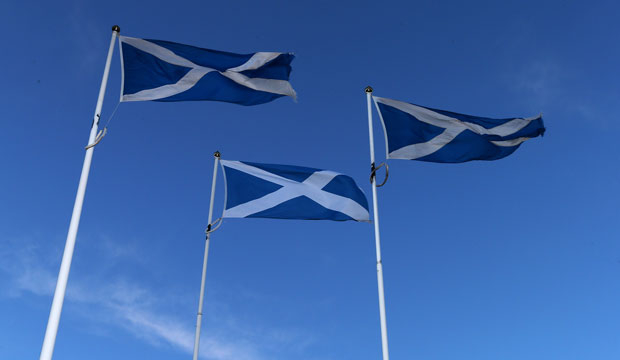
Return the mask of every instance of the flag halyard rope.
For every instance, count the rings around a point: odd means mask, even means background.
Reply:
[[[103,138],[107,133],[107,129],[111,120],[115,114],[120,104],[120,102],[118,102],[115,107],[112,113],[109,117],[105,124],[104,129],[99,131],[95,139],[92,144],[87,145],[84,150],[87,150],[97,145]],[[100,115],[98,113],[96,118],[100,119]]]
[[[221,217],[217,219],[212,223],[210,225],[209,223],[205,231],[206,234],[208,234],[217,230],[222,224],[222,217]]]

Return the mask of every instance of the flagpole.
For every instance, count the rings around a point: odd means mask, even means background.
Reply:
[[[376,244],[377,273],[380,316],[383,360],[389,360],[387,332],[384,289],[383,278],[383,270],[381,258],[379,222],[377,198],[377,189],[375,171],[375,163],[374,140],[372,118],[371,98],[373,89],[368,85],[365,90],[367,98],[370,151],[371,169],[372,173],[371,178],[372,185],[374,229]]]
[[[214,163],[212,184],[210,202],[208,217],[208,225],[206,233],[205,248],[203,262],[202,275],[198,309],[196,325],[195,339],[193,356],[193,360],[197,360],[198,358],[202,317],[203,304],[205,284],[207,264],[208,254],[210,239],[212,217],[216,184],[216,177],[221,154],[217,150],[214,154]]]
[[[61,313],[74,249],[87,183],[94,149],[94,145],[87,148],[75,201],[65,246],[56,286],[40,357],[41,360],[50,360],[52,357]],[[99,119],[107,84],[110,66],[114,48],[114,43],[120,31],[119,27],[116,25],[112,27],[112,35],[101,84],[88,143],[90,145],[94,144],[97,137]]]

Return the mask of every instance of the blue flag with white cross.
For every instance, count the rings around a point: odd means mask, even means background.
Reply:
[[[351,177],[331,171],[297,166],[253,163],[248,162],[221,160],[226,183],[226,202],[223,218],[263,218],[342,221],[346,220],[369,221],[368,203],[364,194]]]
[[[259,52],[251,54],[238,54],[200,48],[167,41],[151,40],[120,36],[119,40],[121,53],[122,71],[121,101],[187,101],[206,100],[227,102],[245,105],[262,104],[283,96],[297,97],[295,92],[288,80],[294,55],[286,53],[270,52]]]
[[[528,118],[511,118],[497,119],[467,115],[441,110],[433,109],[399,101],[378,97],[373,97],[385,131],[387,159],[404,159],[443,163],[458,163],[476,160],[494,160],[503,158],[513,153],[524,141],[544,134],[545,129],[541,115]]]

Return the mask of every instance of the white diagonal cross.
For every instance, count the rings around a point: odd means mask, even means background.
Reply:
[[[325,208],[342,213],[358,221],[369,221],[369,212],[362,206],[352,199],[322,190],[332,179],[341,174],[334,172],[325,170],[316,172],[302,182],[295,181],[238,161],[231,161],[221,160],[223,166],[237,170],[278,185],[283,187],[258,199],[255,199],[225,210],[223,217],[234,218],[242,218],[274,207],[289,200],[302,196],[305,196],[316,202]]]
[[[192,69],[176,83],[161,86],[156,88],[143,90],[133,94],[122,94],[122,101],[144,101],[161,99],[175,95],[190,89],[209,72],[216,71],[222,75],[239,84],[255,90],[296,97],[296,93],[288,81],[283,80],[256,78],[250,78],[240,73],[241,71],[257,69],[279,56],[282,53],[272,52],[257,52],[245,63],[239,66],[222,71],[198,65],[157,44],[138,38],[120,36],[118,41],[126,43],[138,49],[148,53],[162,60],[171,64],[189,68]]]
[[[411,115],[420,121],[438,127],[446,129],[443,132],[427,142],[408,145],[391,152],[387,151],[388,158],[395,159],[417,159],[431,154],[437,151],[450,142],[463,131],[468,130],[480,135],[496,135],[504,137],[515,133],[527,126],[532,121],[540,118],[540,116],[528,118],[516,118],[498,126],[488,129],[476,124],[464,121],[438,113],[426,108],[400,101],[378,97],[373,97],[374,101],[383,123],[385,125],[378,103],[382,103],[398,109]],[[528,137],[520,137],[516,139],[497,141],[489,141],[498,146],[515,146],[529,139]],[[386,148],[387,146],[387,132],[386,134]]]

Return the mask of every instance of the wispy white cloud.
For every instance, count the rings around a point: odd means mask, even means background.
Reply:
[[[90,278],[86,281],[78,276],[73,275],[67,291],[67,303],[74,303],[73,311],[78,312],[83,308],[84,319],[110,328],[119,327],[153,346],[169,346],[186,353],[193,353],[195,317],[183,319],[171,315],[173,308],[184,301],[173,301],[157,296],[157,291],[145,287],[129,279],[117,276],[103,280]],[[212,360],[234,359],[239,360],[261,360],[267,358],[267,354],[283,347],[296,352],[301,351],[312,343],[312,337],[294,330],[284,329],[254,329],[242,326],[238,320],[230,314],[222,311],[225,307],[216,305],[218,325],[216,329],[205,329],[201,341],[201,358]],[[29,242],[6,242],[0,245],[0,271],[8,275],[9,281],[3,286],[2,293],[6,296],[16,297],[23,296],[52,296],[56,281],[56,270],[53,264],[45,261],[45,251]],[[104,244],[102,248],[107,249],[104,256],[120,261],[119,257],[131,261],[132,253],[127,246],[116,248],[108,238],[108,244]],[[195,309],[189,309],[191,314],[195,314]]]
[[[617,100],[618,92],[610,92],[597,87],[602,86],[591,78],[589,73],[585,72],[581,69],[577,69],[560,59],[540,58],[532,60],[521,62],[508,72],[506,78],[511,87],[521,95],[525,101],[535,109],[547,110],[567,113],[580,120],[580,124],[586,123],[590,126],[594,125],[606,130],[612,130],[618,109]]]
[[[562,95],[561,94],[561,85],[565,78],[563,70],[558,63],[548,60],[539,60],[541,59],[520,64],[519,68],[512,71],[508,77],[508,81],[514,86],[516,90],[525,95],[529,102],[534,101],[538,106],[542,106]]]
[[[1,289],[5,295],[13,297],[19,297],[25,292],[31,293],[37,295],[48,295],[54,291],[56,278],[54,274],[48,270],[50,264],[46,264],[44,259],[40,258],[37,247],[34,246],[26,239],[18,241],[5,241],[0,248],[0,270],[10,276],[4,278],[7,284]]]

